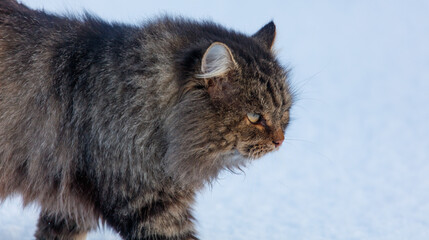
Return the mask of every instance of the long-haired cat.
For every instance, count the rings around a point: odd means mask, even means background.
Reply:
[[[162,17],[138,27],[106,22],[94,17],[62,17],[30,9],[14,0],[0,0],[0,200],[17,193],[23,195],[24,203],[37,202],[42,207],[35,238],[40,239],[83,239],[86,233],[96,227],[100,218],[126,239],[197,240],[191,208],[197,191],[216,177],[221,169],[239,167],[280,147],[284,139],[284,131],[288,124],[292,98],[286,79],[286,70],[279,65],[271,49],[275,36],[275,26],[271,21],[251,37],[226,29],[212,22],[200,22],[179,18]]]

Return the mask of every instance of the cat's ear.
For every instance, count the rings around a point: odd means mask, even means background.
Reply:
[[[271,21],[260,29],[259,31],[252,36],[255,39],[263,45],[269,49],[271,49],[274,43],[276,35],[276,27],[273,21]]]
[[[202,74],[197,74],[197,78],[207,78],[220,77],[226,74],[235,64],[233,56],[228,46],[223,43],[219,42],[213,42],[207,49],[204,54],[202,58],[201,65],[201,70]]]
[[[236,65],[234,58],[231,51],[227,45],[223,43],[219,42],[213,42],[207,49],[204,54],[202,58],[201,65],[201,70],[202,74],[197,74],[196,77],[199,78],[204,78],[206,83],[208,93],[213,100],[224,102],[228,102],[231,98],[236,92],[237,88],[235,84],[229,81],[227,73]]]

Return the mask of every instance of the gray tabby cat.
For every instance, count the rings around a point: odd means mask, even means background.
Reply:
[[[286,80],[286,72],[278,63],[271,49],[275,36],[275,24],[270,22],[251,37],[224,28],[211,22],[199,22],[178,18],[162,18],[151,21],[140,27],[105,22],[95,17],[67,18],[30,9],[14,0],[0,0],[0,200],[14,193],[22,194],[25,204],[36,201],[42,208],[35,237],[39,239],[84,239],[87,232],[97,227],[100,218],[126,239],[197,240],[191,209],[197,191],[217,176],[220,170],[239,167],[276,149],[282,144],[292,102],[290,90]]]

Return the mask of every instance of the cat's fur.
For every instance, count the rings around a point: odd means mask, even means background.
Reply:
[[[107,22],[90,16],[79,18],[65,18],[30,9],[14,0],[0,0],[0,200],[14,193],[22,194],[25,203],[38,202],[42,209],[36,234],[36,239],[77,239],[96,226],[100,218],[116,230],[125,239],[196,239],[191,208],[196,192],[217,176],[220,170],[242,166],[251,159],[258,158],[281,144],[289,116],[292,100],[284,69],[278,64],[271,49],[275,36],[275,27],[272,21],[251,37],[224,28],[211,22],[199,22],[178,18],[166,17],[151,21],[139,27]],[[257,113],[265,117],[256,124],[249,122],[246,113]]]

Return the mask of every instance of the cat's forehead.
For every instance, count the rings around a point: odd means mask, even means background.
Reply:
[[[287,72],[279,66],[276,66],[275,62],[268,63],[265,60],[264,65],[254,66],[250,66],[242,70],[246,72],[242,76],[246,84],[249,97],[249,102],[259,109],[259,111],[269,112],[276,115],[281,114],[289,109],[291,104],[291,97],[287,83]]]

